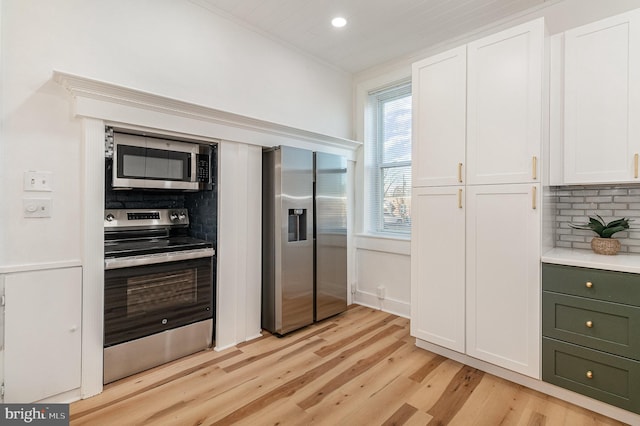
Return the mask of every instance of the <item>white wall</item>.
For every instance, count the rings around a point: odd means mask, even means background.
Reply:
[[[364,117],[366,96],[369,91],[384,87],[411,76],[411,64],[417,61],[499,31],[544,15],[549,33],[553,34],[610,16],[640,7],[638,0],[551,0],[545,7],[537,8],[532,12],[516,15],[435,46],[427,46],[422,50],[361,72],[353,76],[356,89],[354,109],[355,113],[356,140],[365,141]],[[355,241],[357,277],[354,301],[406,316],[410,315],[410,275],[401,273],[391,274],[390,271],[397,271],[408,267],[410,260],[409,242],[400,239],[394,242],[386,239],[364,234],[364,194],[366,190],[364,152],[366,146],[360,149],[356,170],[356,232],[359,236]],[[379,300],[376,296],[377,287],[383,283],[386,287],[387,300]]]
[[[361,234],[354,239],[356,261],[355,265],[357,281],[354,302],[406,317],[410,316],[410,286],[406,286],[405,283],[410,283],[410,241],[390,238],[368,236]]]
[[[81,248],[80,216],[81,130],[79,120],[72,118],[68,96],[63,89],[51,81],[52,71],[59,70],[217,109],[338,137],[351,138],[351,79],[349,75],[302,55],[222,18],[187,0],[119,0],[106,2],[98,0],[3,0],[1,5],[2,123],[0,146],[0,192],[3,196],[0,211],[0,268],[65,261],[78,262],[82,259]],[[22,214],[22,190],[22,175],[25,170],[51,170],[54,176],[53,213],[50,219],[23,219]]]

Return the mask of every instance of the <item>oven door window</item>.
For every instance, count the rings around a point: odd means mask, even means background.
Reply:
[[[127,280],[127,317],[134,317],[147,312],[167,310],[174,309],[175,307],[192,305],[197,303],[197,268],[192,268],[169,273],[151,274],[138,277],[134,277]]]
[[[192,260],[110,270],[105,271],[105,347],[186,325],[213,317],[212,296],[213,283],[212,258]]]

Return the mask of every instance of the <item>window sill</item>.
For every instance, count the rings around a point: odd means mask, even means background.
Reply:
[[[405,237],[400,235],[376,234],[355,234],[354,239],[356,249],[360,249],[374,251],[404,255],[410,255],[411,238],[410,240],[410,234]]]

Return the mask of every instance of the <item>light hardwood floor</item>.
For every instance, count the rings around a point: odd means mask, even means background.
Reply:
[[[621,425],[621,423],[415,347],[413,338],[409,337],[409,320],[361,306],[355,305],[345,313],[281,338],[269,335],[221,352],[204,351],[108,385],[101,395],[71,404],[71,425],[311,425],[582,425]]]

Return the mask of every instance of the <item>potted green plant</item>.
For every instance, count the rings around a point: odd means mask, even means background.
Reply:
[[[576,224],[570,223],[569,225],[571,228],[583,230],[590,230],[596,233],[599,237],[594,237],[591,242],[591,247],[595,253],[607,255],[613,255],[617,254],[621,246],[620,242],[612,237],[615,233],[628,229],[630,219],[624,217],[607,223],[600,215],[589,216],[589,223]]]

